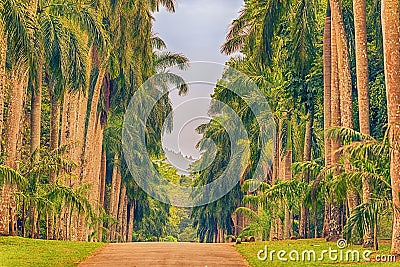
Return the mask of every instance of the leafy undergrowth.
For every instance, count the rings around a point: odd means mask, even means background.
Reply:
[[[251,266],[266,266],[270,267],[277,266],[358,266],[399,266],[399,259],[393,263],[393,258],[387,257],[390,253],[390,244],[380,244],[379,252],[371,250],[371,255],[365,254],[370,261],[363,260],[363,253],[366,251],[360,246],[350,245],[343,249],[339,249],[336,243],[327,242],[323,239],[307,239],[305,240],[292,240],[249,243],[236,244],[235,247],[247,260]],[[288,260],[286,261],[279,260],[277,255],[279,250],[283,250],[287,253],[280,257]],[[353,253],[356,249],[359,253],[360,260],[358,262],[356,252],[352,257]],[[260,254],[261,261],[257,255],[261,249],[264,252]],[[268,252],[266,260],[264,259],[266,248]],[[330,247],[332,251],[331,258],[329,256],[329,251]],[[311,251],[315,251],[315,262],[313,255]],[[342,260],[340,260],[340,253],[342,253]],[[323,254],[324,249],[328,251]],[[272,259],[271,258],[271,253],[273,250]],[[333,250],[338,250],[337,254]],[[335,255],[337,255],[337,260],[335,260]],[[311,256],[309,257],[309,252]]]
[[[50,240],[30,239],[18,237],[0,237],[0,266],[76,266],[81,261],[98,249],[104,246],[104,243],[75,242],[67,241],[56,241]]]

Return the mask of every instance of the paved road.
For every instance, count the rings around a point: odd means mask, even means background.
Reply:
[[[226,244],[213,244],[191,243],[163,243],[136,243],[110,244],[98,251],[83,262],[78,267],[107,266],[122,266],[126,267],[137,266],[139,267],[144,266],[194,266],[210,267],[217,266],[249,266],[242,256],[230,245]]]

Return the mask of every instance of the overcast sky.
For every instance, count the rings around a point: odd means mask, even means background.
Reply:
[[[168,50],[174,52],[182,53],[192,61],[207,61],[222,64],[226,62],[228,57],[220,53],[220,48],[224,41],[229,25],[238,15],[238,13],[243,4],[243,0],[177,0],[177,7],[175,13],[169,13],[163,10],[155,14],[154,32],[166,42]],[[171,93],[171,97],[174,108],[174,131],[170,134],[164,135],[163,140],[163,145],[178,152],[197,158],[199,157],[199,153],[195,148],[196,143],[200,140],[201,136],[196,133],[194,129],[201,124],[207,122],[207,114],[210,95],[215,86],[195,83],[191,85],[189,93],[186,97],[177,96],[176,91]],[[220,76],[223,68],[220,66],[212,66],[205,68],[203,66],[192,64],[193,67],[186,72],[179,73],[185,78],[190,81],[198,81],[201,79],[195,76],[202,76],[201,80],[215,83]]]
[[[222,63],[226,61],[227,57],[219,53],[220,47],[224,40],[229,24],[236,18],[244,0],[177,0],[177,8],[175,13],[169,13],[163,10],[155,14],[156,20],[154,26],[154,30],[167,44],[169,50],[182,53],[189,57],[193,61],[214,61]]]

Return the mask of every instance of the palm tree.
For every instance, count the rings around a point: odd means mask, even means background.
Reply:
[[[24,104],[24,96],[28,81],[28,71],[25,60],[18,60],[19,62],[15,65],[11,75],[12,75],[11,85],[16,89],[10,91],[10,104],[8,108],[7,123],[5,138],[6,136],[5,152],[8,156],[5,161],[5,165],[14,169],[18,168],[16,162],[18,158],[17,153],[17,144],[19,135],[20,127]],[[15,188],[6,186],[3,190],[3,196],[2,198],[3,204],[6,208],[2,211],[11,211],[5,216],[9,216],[11,226],[9,230],[12,235],[16,234],[15,210],[16,206],[14,195]]]
[[[360,129],[363,134],[370,135],[369,107],[368,84],[369,79],[368,76],[368,63],[367,46],[366,5],[366,1],[362,0],[353,1],[354,19],[355,35],[356,63],[358,96],[359,112],[359,119]],[[366,178],[363,182],[363,203],[370,203],[371,185],[370,179]],[[364,233],[363,242],[364,247],[373,247],[373,233],[371,232]]]
[[[31,15],[30,10],[24,2],[9,0],[0,1],[0,20],[3,26],[1,30],[2,42],[7,45],[1,47],[7,56],[7,50],[12,51],[15,56],[12,60],[13,66],[9,79],[10,84],[14,89],[9,91],[10,104],[8,108],[6,134],[4,153],[8,156],[5,161],[5,165],[14,168],[16,167],[15,161],[17,158],[17,142],[23,108],[24,98],[28,82],[28,76],[29,66],[34,66],[32,54],[34,50],[33,38],[31,29],[35,27],[35,20]],[[4,207],[0,212],[0,217],[3,222],[0,232],[4,234],[15,233],[15,208],[14,187],[6,185],[1,191],[0,205]],[[7,79],[5,69],[2,69],[0,81]],[[6,58],[3,53],[1,60],[1,67],[5,66]],[[2,109],[4,101],[0,95],[0,105]],[[6,93],[3,81],[2,86],[2,94]],[[4,118],[0,118],[2,124]],[[0,112],[3,115],[3,109]]]
[[[3,136],[2,134],[3,130],[4,118],[4,107],[5,93],[7,89],[6,76],[6,65],[7,45],[7,41],[5,33],[3,26],[0,26],[0,48],[1,46],[0,55],[0,143],[1,145]],[[0,19],[0,25],[4,25],[4,24]],[[2,148],[0,144],[0,154],[2,152]]]
[[[323,41],[324,47],[323,53],[324,63],[324,130],[325,130],[331,127],[331,101],[332,73],[332,58],[333,54],[332,39],[331,13],[329,1],[327,5],[326,17],[324,27],[324,37]],[[330,166],[331,162],[331,142],[326,133],[324,133],[325,163],[326,167]],[[329,217],[327,217],[329,211],[327,208],[325,211],[324,226],[324,231],[326,230]],[[328,207],[329,203],[325,203],[325,207]],[[325,232],[322,236],[324,237]]]
[[[37,55],[37,77],[31,77],[31,81],[33,89],[31,93],[31,119],[30,124],[31,122],[30,145],[30,153],[33,154],[35,150],[40,148],[41,124],[41,108],[42,92],[43,70],[43,65],[42,63],[44,59],[42,51],[34,53]],[[36,18],[39,7],[39,1],[36,0],[31,2],[32,13]]]
[[[332,20],[335,25],[337,44],[338,57],[339,73],[340,100],[341,116],[341,122],[342,126],[349,128],[354,128],[353,122],[352,99],[352,82],[351,77],[349,57],[349,53],[346,34],[344,26],[341,4],[339,0],[332,0],[331,3],[332,16]],[[348,207],[350,213],[358,205],[359,201],[357,192],[353,189],[349,188],[348,195]]]
[[[332,22],[335,18],[332,12],[331,21],[331,66],[332,70],[331,75],[331,121],[330,119],[331,126],[340,126],[341,124],[340,99],[339,82],[338,48],[337,43],[337,24]],[[328,203],[328,207],[325,211],[327,214],[325,218],[328,222],[323,225],[327,227],[326,232],[322,235],[328,239],[326,240],[336,240],[339,238],[341,230],[340,227],[340,215],[339,204],[335,201],[331,202],[333,203]],[[337,151],[340,147],[340,142],[335,140],[331,140],[331,162],[332,166],[336,166],[339,161],[339,155]],[[332,1],[330,6],[332,7]],[[335,174],[338,174],[337,170]],[[330,9],[332,11],[334,10],[331,8]]]
[[[369,81],[368,74],[368,66],[367,43],[366,8],[366,0],[354,0],[353,3],[354,17],[355,39],[355,48],[357,79],[358,100],[359,106],[359,113],[360,129],[362,133],[366,134],[370,134],[369,103],[368,82]],[[367,198],[364,200],[368,202]]]
[[[339,140],[346,144],[340,150],[348,155],[352,168],[341,175],[345,181],[355,187],[363,181],[367,177],[371,178],[371,182],[373,182],[373,190],[371,193],[371,202],[359,205],[349,217],[344,230],[345,237],[349,239],[354,235],[359,235],[371,232],[374,237],[373,242],[374,249],[378,248],[377,238],[376,234],[378,225],[378,213],[386,213],[391,206],[390,203],[391,193],[389,169],[389,147],[387,137],[381,141],[372,137],[348,128],[335,127],[328,130],[328,135],[334,140]],[[336,180],[340,183],[340,178]]]
[[[400,125],[400,52],[400,15],[398,1],[392,0],[382,0],[382,23],[383,39],[384,57],[385,77],[387,94],[388,120],[390,129],[389,136],[389,140],[391,147],[391,161],[390,168],[392,189],[393,207],[393,221],[392,244],[392,249],[391,253],[394,255],[400,255],[400,209],[400,198],[399,194],[400,190],[400,152],[399,147]]]

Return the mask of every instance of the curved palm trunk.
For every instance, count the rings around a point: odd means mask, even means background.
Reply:
[[[347,43],[347,39],[344,26],[341,4],[339,0],[331,0],[332,5],[333,23],[335,24],[338,56],[339,74],[340,101],[341,115],[341,122],[343,127],[352,128],[354,127],[353,122],[352,97],[352,85],[350,68],[348,47]],[[350,187],[347,194],[348,201],[349,213],[350,215],[355,207],[359,205],[359,198],[357,192]],[[345,159],[345,168],[349,170],[350,166],[349,161]]]
[[[382,0],[382,24],[383,34],[385,73],[386,82],[388,115],[389,131],[389,141],[391,145],[391,157],[390,170],[392,190],[393,206],[393,221],[392,244],[391,253],[396,256],[400,255],[400,173],[400,25],[399,0]]]
[[[369,107],[368,78],[368,66],[367,43],[366,11],[366,0],[354,0],[353,3],[355,35],[355,42],[357,83],[359,114],[359,121],[361,134],[370,135]],[[363,203],[371,203],[371,182],[370,178],[363,178],[362,185],[362,191]],[[371,225],[369,229],[363,234],[363,247],[373,247],[374,240],[373,235],[373,226]]]

